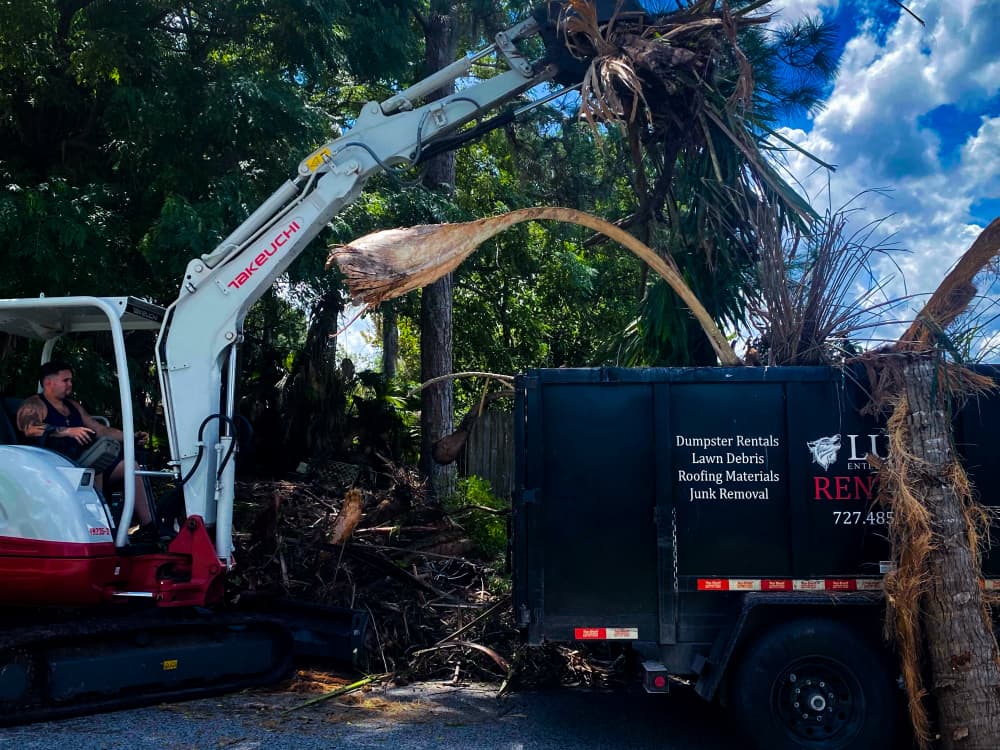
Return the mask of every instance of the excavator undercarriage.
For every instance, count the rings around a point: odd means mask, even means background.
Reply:
[[[295,602],[260,600],[225,612],[198,608],[166,609],[145,605],[115,607],[114,611],[30,609],[0,609],[5,628],[0,634],[0,726],[35,722],[207,696],[278,683],[289,676],[298,656],[351,668],[363,664],[368,615],[364,612]]]

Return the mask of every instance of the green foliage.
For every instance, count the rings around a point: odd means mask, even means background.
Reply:
[[[342,88],[364,97],[362,82],[389,82],[407,76],[416,50],[409,23],[410,3],[405,0],[373,0],[362,5],[343,0],[221,0],[52,3],[48,0],[7,0],[0,16],[0,228],[5,275],[0,281],[1,297],[78,294],[140,296],[166,305],[176,297],[186,262],[212,248],[292,174],[299,159],[334,132],[331,120],[319,106],[337,101]],[[302,346],[303,315],[271,295],[250,313],[246,325],[244,398],[258,411],[275,402],[274,384],[288,372],[292,352]],[[109,390],[87,378],[108,382],[109,351],[68,342],[64,353],[79,357],[79,391],[92,398]],[[37,350],[21,347],[3,356],[3,388],[20,393],[32,391]],[[297,279],[339,281],[321,270],[326,251],[321,239],[305,252]],[[132,372],[140,372],[138,402],[156,404],[156,387],[150,373],[153,348],[145,346]],[[350,101],[345,114],[334,112],[344,122],[358,110]],[[383,46],[379,54],[371,54],[373,39]]]
[[[350,406],[352,413],[352,449],[357,456],[376,465],[381,465],[381,456],[395,462],[412,465],[416,463],[419,447],[419,401],[408,396],[400,381],[387,382],[383,374],[369,370],[360,371],[351,384]]]
[[[481,370],[512,374],[537,366],[585,366],[603,363],[610,340],[634,317],[641,267],[632,254],[612,243],[587,243],[592,233],[572,225],[548,222],[516,226],[487,242],[455,272],[455,370]],[[457,154],[456,204],[465,220],[536,205],[566,205],[605,215],[620,213],[614,201],[616,175],[591,131],[578,123],[564,123],[547,111],[514,132],[497,132]],[[479,398],[478,383],[462,380],[455,387],[463,409]]]
[[[459,480],[457,492],[445,501],[445,509],[464,528],[474,543],[479,554],[486,560],[497,561],[505,554],[507,547],[507,514],[509,510],[509,504],[495,496],[488,481],[478,476],[471,476]]]
[[[209,250],[290,175],[297,161],[332,132],[328,118],[314,104],[328,98],[328,88],[357,76],[389,79],[407,71],[415,48],[408,24],[409,4],[403,0],[374,0],[362,8],[345,0],[228,0],[53,3],[42,0],[15,0],[7,3],[0,33],[0,225],[11,270],[0,283],[0,295],[88,293],[105,295],[129,293],[166,303],[174,299],[186,261]],[[369,53],[373,38],[382,46],[379,55]]]

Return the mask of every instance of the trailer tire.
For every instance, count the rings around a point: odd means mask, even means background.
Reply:
[[[760,750],[879,750],[892,747],[900,727],[899,692],[894,676],[895,672],[882,652],[848,624],[822,618],[810,618],[784,623],[764,633],[747,649],[736,670],[731,698],[731,707],[740,725]]]

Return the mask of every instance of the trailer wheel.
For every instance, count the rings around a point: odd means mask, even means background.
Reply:
[[[738,721],[761,750],[838,750],[891,747],[899,726],[898,693],[893,670],[882,653],[865,638],[845,624],[825,619],[802,619],[780,625],[759,637],[747,651],[737,668],[731,704]]]

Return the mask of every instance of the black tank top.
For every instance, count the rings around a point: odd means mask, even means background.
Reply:
[[[40,398],[47,408],[47,412],[44,419],[45,423],[60,428],[85,426],[82,417],[79,411],[70,401],[64,402],[69,410],[69,415],[65,415],[60,412],[39,393]],[[39,441],[45,448],[56,451],[75,461],[83,452],[87,446],[81,444],[71,437],[57,437],[51,434]]]

